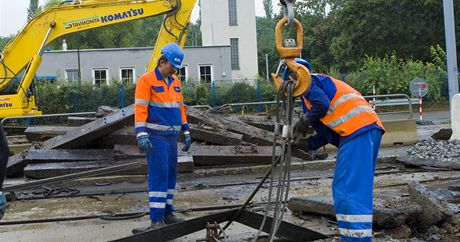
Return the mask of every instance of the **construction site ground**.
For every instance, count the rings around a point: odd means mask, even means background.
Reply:
[[[147,226],[149,222],[149,215],[128,219],[113,220],[103,219],[106,214],[123,213],[148,212],[146,176],[136,175],[80,179],[60,185],[79,190],[77,195],[58,194],[50,198],[44,197],[33,190],[27,190],[16,194],[18,200],[9,202],[7,213],[1,222],[5,223],[17,221],[16,225],[0,225],[0,241],[108,241],[130,236],[133,228]],[[211,208],[214,206],[231,205],[239,205],[245,202],[269,168],[268,164],[252,167],[227,167],[196,169],[193,173],[179,174],[175,198],[176,215],[189,219],[218,211]],[[394,159],[407,151],[407,146],[382,148],[374,182],[374,196],[385,204],[381,206],[392,208],[403,208],[409,201],[408,182],[417,181],[432,190],[459,184],[460,178],[460,170],[431,170],[406,167]],[[331,150],[327,160],[305,162],[297,158],[293,159],[289,197],[321,196],[330,197],[335,155],[335,151]],[[284,220],[310,229],[331,237],[327,241],[334,241],[339,238],[335,218],[328,216],[320,216],[313,214],[296,214],[286,211]],[[414,241],[414,231],[405,225],[389,230],[375,228],[374,235],[375,241]],[[235,222],[226,231],[227,241],[249,241],[258,231]],[[421,140],[430,139],[431,135],[441,129],[451,127],[448,122],[440,121],[433,125],[418,126],[417,131]],[[250,209],[262,213],[265,207],[269,184],[266,183],[254,198]],[[436,236],[441,235],[440,241],[460,241],[460,228],[452,228],[447,232],[434,231],[432,240],[439,240]],[[203,230],[180,238],[173,241],[194,241],[204,238],[207,233]],[[5,185],[23,183],[23,178],[7,179]],[[46,219],[67,218],[67,221],[47,222]],[[424,234],[419,241],[430,240]],[[43,220],[31,224],[31,220]]]

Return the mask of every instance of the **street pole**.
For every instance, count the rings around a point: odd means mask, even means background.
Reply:
[[[80,57],[80,52],[79,43],[77,47],[77,51],[78,67],[78,82],[81,83],[81,72]]]
[[[266,66],[266,81],[269,81],[269,74],[268,59],[268,54],[265,54]]]
[[[454,19],[453,0],[443,0],[444,15],[445,31],[446,44],[447,60],[448,82],[449,90],[449,104],[452,100],[453,96],[459,92],[458,81],[458,71],[457,62],[456,47],[455,32]]]

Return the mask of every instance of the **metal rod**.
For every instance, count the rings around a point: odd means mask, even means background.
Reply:
[[[46,34],[44,39],[40,47],[37,55],[40,56],[44,55],[43,54],[46,43],[50,35],[52,30],[56,25],[56,24],[53,20],[50,24],[50,28],[48,29],[47,34]]]
[[[365,96],[363,97],[368,99],[371,98],[394,97],[403,97],[407,99],[408,100],[409,114],[410,112],[409,118],[412,118],[413,116],[412,104],[412,100],[410,98],[407,94],[387,94],[383,95],[375,95]]]
[[[270,81],[269,77],[269,73],[268,54],[265,54],[266,69],[266,80],[267,82]]]
[[[89,177],[108,174],[124,170],[130,169],[134,169],[140,167],[143,161],[138,161],[136,162],[131,162],[126,164],[116,165],[111,167],[107,167],[93,170],[74,173],[40,180],[25,183],[16,185],[12,185],[3,187],[3,191],[13,191],[15,190],[31,188],[36,186],[50,184],[78,178]]]
[[[138,212],[120,213],[110,214],[88,215],[80,216],[66,217],[46,218],[42,219],[22,220],[17,220],[0,222],[0,226],[7,225],[29,224],[36,223],[43,223],[54,222],[69,221],[84,220],[100,218],[120,218],[137,215],[141,214],[145,215],[149,215],[150,211],[144,211],[142,212]],[[174,212],[182,213],[181,212],[209,211],[216,210],[232,209],[241,206],[241,204],[237,204],[235,205],[229,205],[213,206],[199,207],[195,207],[184,209],[178,209]]]
[[[0,124],[4,125],[5,122],[9,120],[16,119],[28,119],[37,118],[56,117],[74,116],[85,115],[94,115],[97,113],[95,112],[81,112],[79,113],[73,113],[55,114],[50,114],[31,116],[17,116],[7,117],[1,120]]]

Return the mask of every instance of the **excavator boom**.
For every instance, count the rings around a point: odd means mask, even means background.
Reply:
[[[0,55],[0,119],[5,117],[35,115],[41,114],[37,107],[31,86],[36,72],[41,62],[45,46],[60,36],[91,29],[164,14],[164,19],[148,66],[148,70],[153,69],[160,55],[160,48],[170,42],[178,43],[182,48],[185,43],[187,29],[196,0],[141,0],[137,1],[129,0],[91,0],[81,1],[66,1],[59,6],[47,9],[29,21],[25,27],[6,45]]]

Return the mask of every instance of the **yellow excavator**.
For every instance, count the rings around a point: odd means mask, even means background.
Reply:
[[[60,36],[81,31],[164,14],[163,22],[148,67],[149,71],[154,68],[158,59],[161,55],[160,50],[166,43],[175,42],[182,47],[185,43],[188,26],[196,0],[85,0],[74,0],[72,1],[65,1],[58,6],[47,9],[29,21],[25,27],[10,41],[0,53],[0,119],[15,116],[29,116],[42,114],[36,104],[34,95],[33,80],[42,59],[43,52],[48,44]]]

